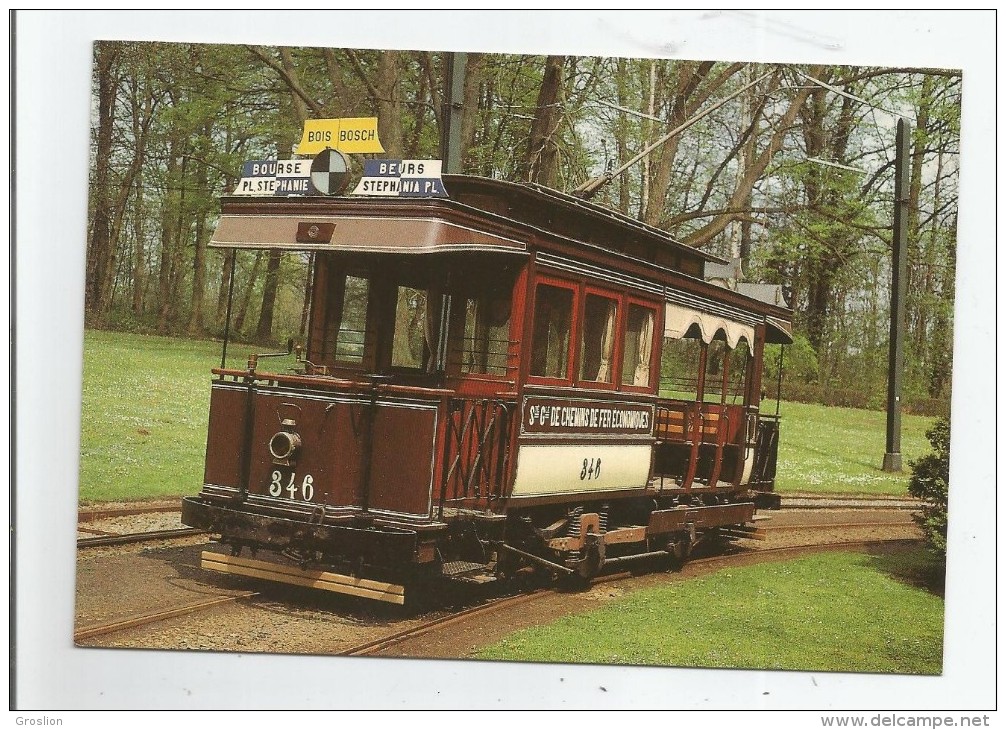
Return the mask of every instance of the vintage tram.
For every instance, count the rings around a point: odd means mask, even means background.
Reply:
[[[287,372],[269,372],[261,356],[251,355],[246,369],[213,369],[204,483],[198,496],[183,499],[182,522],[218,534],[222,549],[204,552],[202,567],[399,603],[426,580],[485,582],[531,570],[589,579],[607,565],[658,553],[685,558],[693,545],[710,535],[741,535],[759,506],[772,506],[779,416],[760,412],[765,344],[789,342],[791,311],[770,296],[754,297],[706,279],[726,262],[680,243],[658,229],[575,197],[537,186],[459,175],[442,177],[449,198],[226,197],[211,246],[310,252],[315,258],[308,339]]]

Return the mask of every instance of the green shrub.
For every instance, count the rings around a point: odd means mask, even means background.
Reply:
[[[946,553],[949,471],[950,424],[948,418],[944,417],[938,419],[932,428],[925,433],[933,448],[933,452],[917,460],[910,462],[912,473],[909,483],[909,493],[925,502],[920,513],[915,517],[916,521],[923,529],[934,552],[945,558]]]

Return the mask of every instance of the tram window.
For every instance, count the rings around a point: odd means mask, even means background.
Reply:
[[[650,384],[650,366],[653,343],[654,321],[654,313],[652,309],[633,304],[628,304],[623,352],[621,378],[621,384],[646,387]]]
[[[683,400],[697,400],[699,372],[702,342],[696,337],[686,337],[678,339],[665,338],[661,355],[661,369],[660,396]]]
[[[588,293],[585,298],[583,323],[580,350],[580,365],[579,380],[584,381],[602,382],[608,383],[612,382],[612,365],[617,317],[617,306],[615,300]]]
[[[727,402],[733,404],[742,404],[744,400],[747,370],[750,353],[747,341],[741,338],[735,348],[730,350],[728,358],[729,362]]]
[[[462,372],[504,376],[506,372],[509,346],[510,312],[510,292],[497,292],[465,300],[465,321],[461,363]]]
[[[566,379],[568,375],[569,353],[573,290],[544,284],[540,284],[536,291],[530,375]]]
[[[335,340],[335,360],[346,363],[359,364],[363,363],[367,312],[370,284],[368,279],[347,274],[344,279],[341,313]]]
[[[721,403],[723,399],[723,368],[728,349],[725,341],[715,339],[707,345],[706,369],[703,393],[703,402]]]
[[[432,357],[433,348],[430,343],[436,342],[437,321],[426,290],[421,290],[406,286],[398,286],[397,293],[392,351],[392,366],[428,370]]]

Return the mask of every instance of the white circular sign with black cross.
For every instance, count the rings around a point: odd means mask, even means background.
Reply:
[[[348,158],[340,152],[330,148],[322,151],[312,160],[311,171],[311,182],[313,186],[321,195],[337,195],[343,192],[348,184],[350,167]]]

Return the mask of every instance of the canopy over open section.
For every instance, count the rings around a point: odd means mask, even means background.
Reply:
[[[664,336],[673,339],[680,339],[688,336],[688,331],[694,327],[698,330],[700,338],[707,344],[716,339],[725,339],[731,349],[736,348],[741,339],[746,340],[750,348],[754,343],[754,326],[730,320],[723,317],[670,303],[665,303]]]
[[[754,329],[752,325],[732,320],[719,315],[701,311],[668,302],[665,306],[664,337],[678,339],[696,335],[707,344],[716,339],[724,339],[733,350],[741,339],[745,339],[750,347],[754,345]],[[765,319],[765,342],[772,344],[792,344],[793,340],[791,323],[780,318],[768,316]]]
[[[498,232],[478,228],[442,203],[424,205],[381,206],[376,210],[362,212],[354,200],[336,199],[293,208],[288,202],[273,204],[271,200],[262,200],[256,206],[245,203],[226,204],[209,245],[218,248],[267,249],[372,253],[417,254],[472,252],[527,254],[527,244]]]

